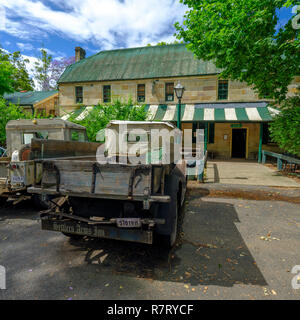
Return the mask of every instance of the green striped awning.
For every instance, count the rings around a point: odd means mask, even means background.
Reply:
[[[184,122],[203,121],[220,122],[232,122],[236,121],[241,122],[253,122],[272,121],[274,116],[278,111],[272,108],[268,107],[267,103],[263,102],[256,103],[249,103],[207,104],[183,104],[181,107],[181,121]],[[173,121],[177,121],[177,105],[151,105],[147,106],[148,112],[148,120]]]
[[[274,116],[280,112],[272,108],[265,102],[251,102],[249,103],[225,103],[203,104],[183,104],[181,107],[181,121],[184,122],[202,121],[215,122],[255,122],[272,121]],[[148,115],[147,120],[154,121],[177,121],[177,109],[178,105],[147,105],[146,108]],[[94,107],[83,107],[73,112],[73,113],[62,116],[62,120],[67,120],[71,115],[76,116],[76,120],[83,120]]]

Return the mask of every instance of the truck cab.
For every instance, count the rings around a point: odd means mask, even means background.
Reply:
[[[26,192],[27,187],[32,185],[36,177],[41,176],[40,166],[35,167],[34,161],[35,156],[31,151],[31,143],[32,139],[52,140],[73,141],[88,141],[85,127],[60,119],[52,118],[54,119],[38,119],[30,120],[26,119],[14,120],[9,121],[6,126],[7,148],[7,156],[0,161],[0,196],[9,197],[17,196],[15,194]],[[43,149],[39,157],[43,158]]]

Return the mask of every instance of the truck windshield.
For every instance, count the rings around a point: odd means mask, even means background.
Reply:
[[[23,144],[27,144],[31,143],[32,138],[43,139],[48,139],[48,132],[46,131],[42,131],[38,132],[33,132],[27,133],[23,133]]]

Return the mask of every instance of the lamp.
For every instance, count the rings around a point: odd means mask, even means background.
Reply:
[[[178,82],[178,83],[174,88],[175,93],[177,97],[179,104],[178,103],[177,116],[177,126],[180,130],[181,128],[181,99],[182,99],[185,88],[182,86],[180,82]]]

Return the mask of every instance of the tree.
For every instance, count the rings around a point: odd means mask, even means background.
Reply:
[[[6,61],[0,60],[0,97],[2,97],[4,93],[9,93],[14,91],[13,87],[14,85],[14,81],[12,75],[14,71],[14,69],[10,62]],[[1,60],[1,55],[0,58]]]
[[[52,55],[49,55],[46,50],[42,48],[40,51],[40,54],[39,61],[35,62],[35,68],[34,66],[35,72],[35,78],[39,84],[40,90],[45,91],[51,90],[49,74],[49,70],[52,60],[53,60]]]
[[[9,120],[14,120],[18,119],[31,118],[30,114],[24,113],[21,107],[11,104],[7,105],[5,100],[4,99],[0,97],[0,115],[1,113],[0,122],[0,145],[5,146],[6,144],[6,125]]]
[[[27,59],[24,60],[19,50],[13,53],[9,53],[0,48],[0,60],[2,72],[2,80],[0,86],[2,85],[4,88],[1,90],[0,88],[0,94],[5,92],[9,93],[9,92],[26,90],[29,91],[33,90],[33,80],[30,78],[26,68],[26,64],[30,61]]]
[[[25,90],[28,91],[32,91],[34,87],[34,83],[27,72],[26,65],[29,61],[28,59],[24,59],[21,54],[20,51],[16,51],[10,55],[10,60],[15,69],[13,76],[14,80],[14,90],[17,91],[21,91]]]
[[[41,49],[41,53],[39,59],[39,61],[35,62],[35,77],[37,80],[40,87],[40,90],[44,91],[53,90],[57,89],[57,82],[65,69],[69,65],[75,62],[75,57],[64,58],[58,59],[53,59],[52,55],[49,55],[45,49]]]
[[[280,148],[281,148],[287,152],[300,157],[300,98],[300,94],[298,94],[285,100],[280,109],[281,111],[270,125],[270,133],[272,140],[278,144]]]
[[[221,77],[245,82],[256,90],[260,96],[281,101],[285,99],[288,87],[294,77],[300,73],[300,54],[299,29],[293,28],[293,17],[285,26],[278,28],[278,11],[285,6],[296,5],[300,1],[292,0],[224,0],[179,0],[191,9],[184,16],[185,20],[181,26],[177,21],[175,25],[177,32],[177,39],[183,39],[187,44],[187,48],[194,52],[198,58],[207,61],[213,61],[217,67],[222,70]]]
[[[134,106],[130,99],[126,102],[121,102],[120,100],[116,100],[109,104],[102,105],[100,104],[94,107],[89,113],[83,120],[76,120],[77,115],[73,115],[67,120],[81,125],[82,125],[86,128],[89,141],[96,141],[96,135],[100,130],[105,128],[108,123],[112,120],[121,120],[142,121],[146,121],[147,113],[144,106]]]
[[[66,58],[56,59],[51,62],[49,69],[49,83],[51,88],[53,89],[57,89],[57,83],[62,73],[64,72],[65,68],[71,64],[75,63],[75,57],[68,57],[70,58]]]

